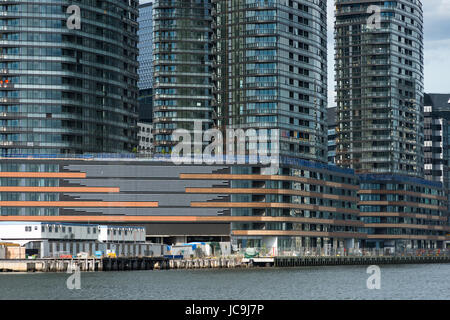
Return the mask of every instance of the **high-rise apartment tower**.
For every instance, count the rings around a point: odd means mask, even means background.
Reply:
[[[155,153],[170,153],[177,141],[172,141],[173,130],[180,129],[194,130],[194,120],[201,120],[203,130],[212,127],[212,68],[211,53],[212,31],[211,0],[156,0],[153,5],[154,35],[154,92],[153,123],[154,149]]]
[[[139,91],[138,98],[138,106],[139,122],[151,123],[153,116],[153,7],[152,2],[139,5],[139,15],[138,19],[139,27],[138,34],[139,40],[138,45],[139,53],[138,60],[139,64],[138,73],[139,77],[138,86]]]
[[[423,125],[423,22],[422,2],[416,0],[376,1],[352,1],[336,0],[336,23],[335,27],[336,53],[337,111],[338,132],[336,161],[338,165],[355,169],[357,173],[382,173],[423,176],[423,166],[424,162],[423,147],[424,142]]]
[[[217,116],[217,124],[219,128],[248,129],[278,129],[280,138],[279,144],[280,154],[305,159],[325,162],[327,157],[327,139],[326,116],[327,94],[327,57],[326,22],[327,18],[326,1],[238,0],[217,0],[213,2],[214,56],[214,104]]]
[[[0,151],[2,155],[13,154],[68,154],[90,152],[130,152],[137,144],[136,110],[137,106],[137,1],[98,1],[82,0],[74,2],[72,7],[67,1],[48,0],[44,3],[32,1],[7,1],[0,6],[1,43],[0,50]]]

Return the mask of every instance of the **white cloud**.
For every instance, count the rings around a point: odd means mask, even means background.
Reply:
[[[450,52],[450,39],[445,39],[447,40],[431,41],[426,42],[425,59],[425,91],[428,93],[450,93],[450,62],[449,58]]]
[[[422,0],[424,11],[424,17],[428,19],[432,18],[445,17],[450,17],[450,1],[448,0]]]
[[[449,58],[450,52],[450,0],[423,0],[424,10],[424,56],[425,61],[424,65],[425,73],[425,91],[429,93],[450,93],[450,62]]]

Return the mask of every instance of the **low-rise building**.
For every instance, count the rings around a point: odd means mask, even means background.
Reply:
[[[358,202],[361,220],[364,224],[364,228],[367,238],[364,242],[364,248],[391,248],[397,251],[401,251],[405,249],[429,249],[444,248],[447,234],[450,229],[448,224],[447,203],[446,193],[439,182],[434,182],[418,178],[393,175],[360,175],[359,202]]]
[[[104,253],[108,250],[117,251],[117,254],[139,254],[143,255],[145,251],[150,252],[149,247],[153,247],[153,244],[145,243],[145,228],[133,226],[111,226],[92,224],[60,223],[50,222],[25,221],[4,221],[0,223],[0,242],[7,242],[17,244],[27,249],[29,254],[35,254],[41,257],[57,257],[63,255],[75,255],[80,252],[86,252],[90,255],[94,255],[96,250]]]
[[[139,143],[138,148],[137,150],[139,154],[147,155],[151,155],[153,153],[152,149],[153,137],[152,130],[153,126],[152,123],[150,123],[138,122],[138,139]]]
[[[76,157],[62,157],[32,158],[27,156],[0,159],[0,221],[25,221],[32,216],[35,221],[45,223],[56,222],[137,226],[144,227],[146,240],[168,244],[199,242],[232,242],[234,249],[257,248],[270,254],[280,254],[328,249],[392,248],[400,250],[411,248],[443,248],[449,231],[445,191],[440,183],[400,176],[356,175],[352,169],[343,169],[334,165],[282,157],[276,174],[265,174],[263,165],[250,163],[238,164],[199,164],[191,163],[175,165],[170,158],[132,158],[132,154],[121,157],[83,155]],[[106,241],[119,241],[126,231],[106,234]],[[104,229],[95,231],[105,236]]]
[[[0,239],[3,241],[13,241],[19,243],[25,241],[46,239],[47,240],[63,240],[86,241],[113,242],[135,242],[133,243],[145,242],[145,228],[133,226],[111,226],[92,224],[59,223],[49,222],[17,222],[12,221],[8,222],[0,222]]]

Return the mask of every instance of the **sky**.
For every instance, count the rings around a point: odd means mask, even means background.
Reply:
[[[425,93],[450,93],[450,0],[422,0],[424,15],[424,55],[425,63],[424,67],[425,75]],[[334,0],[328,0],[328,100],[329,107],[335,106],[334,57],[334,35],[333,31],[334,23]],[[149,2],[153,2],[153,0],[140,0],[141,4]]]

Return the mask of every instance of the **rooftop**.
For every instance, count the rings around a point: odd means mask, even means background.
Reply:
[[[448,94],[425,94],[424,97],[424,105],[427,106],[432,106],[434,110],[432,111],[450,111],[450,93]]]

